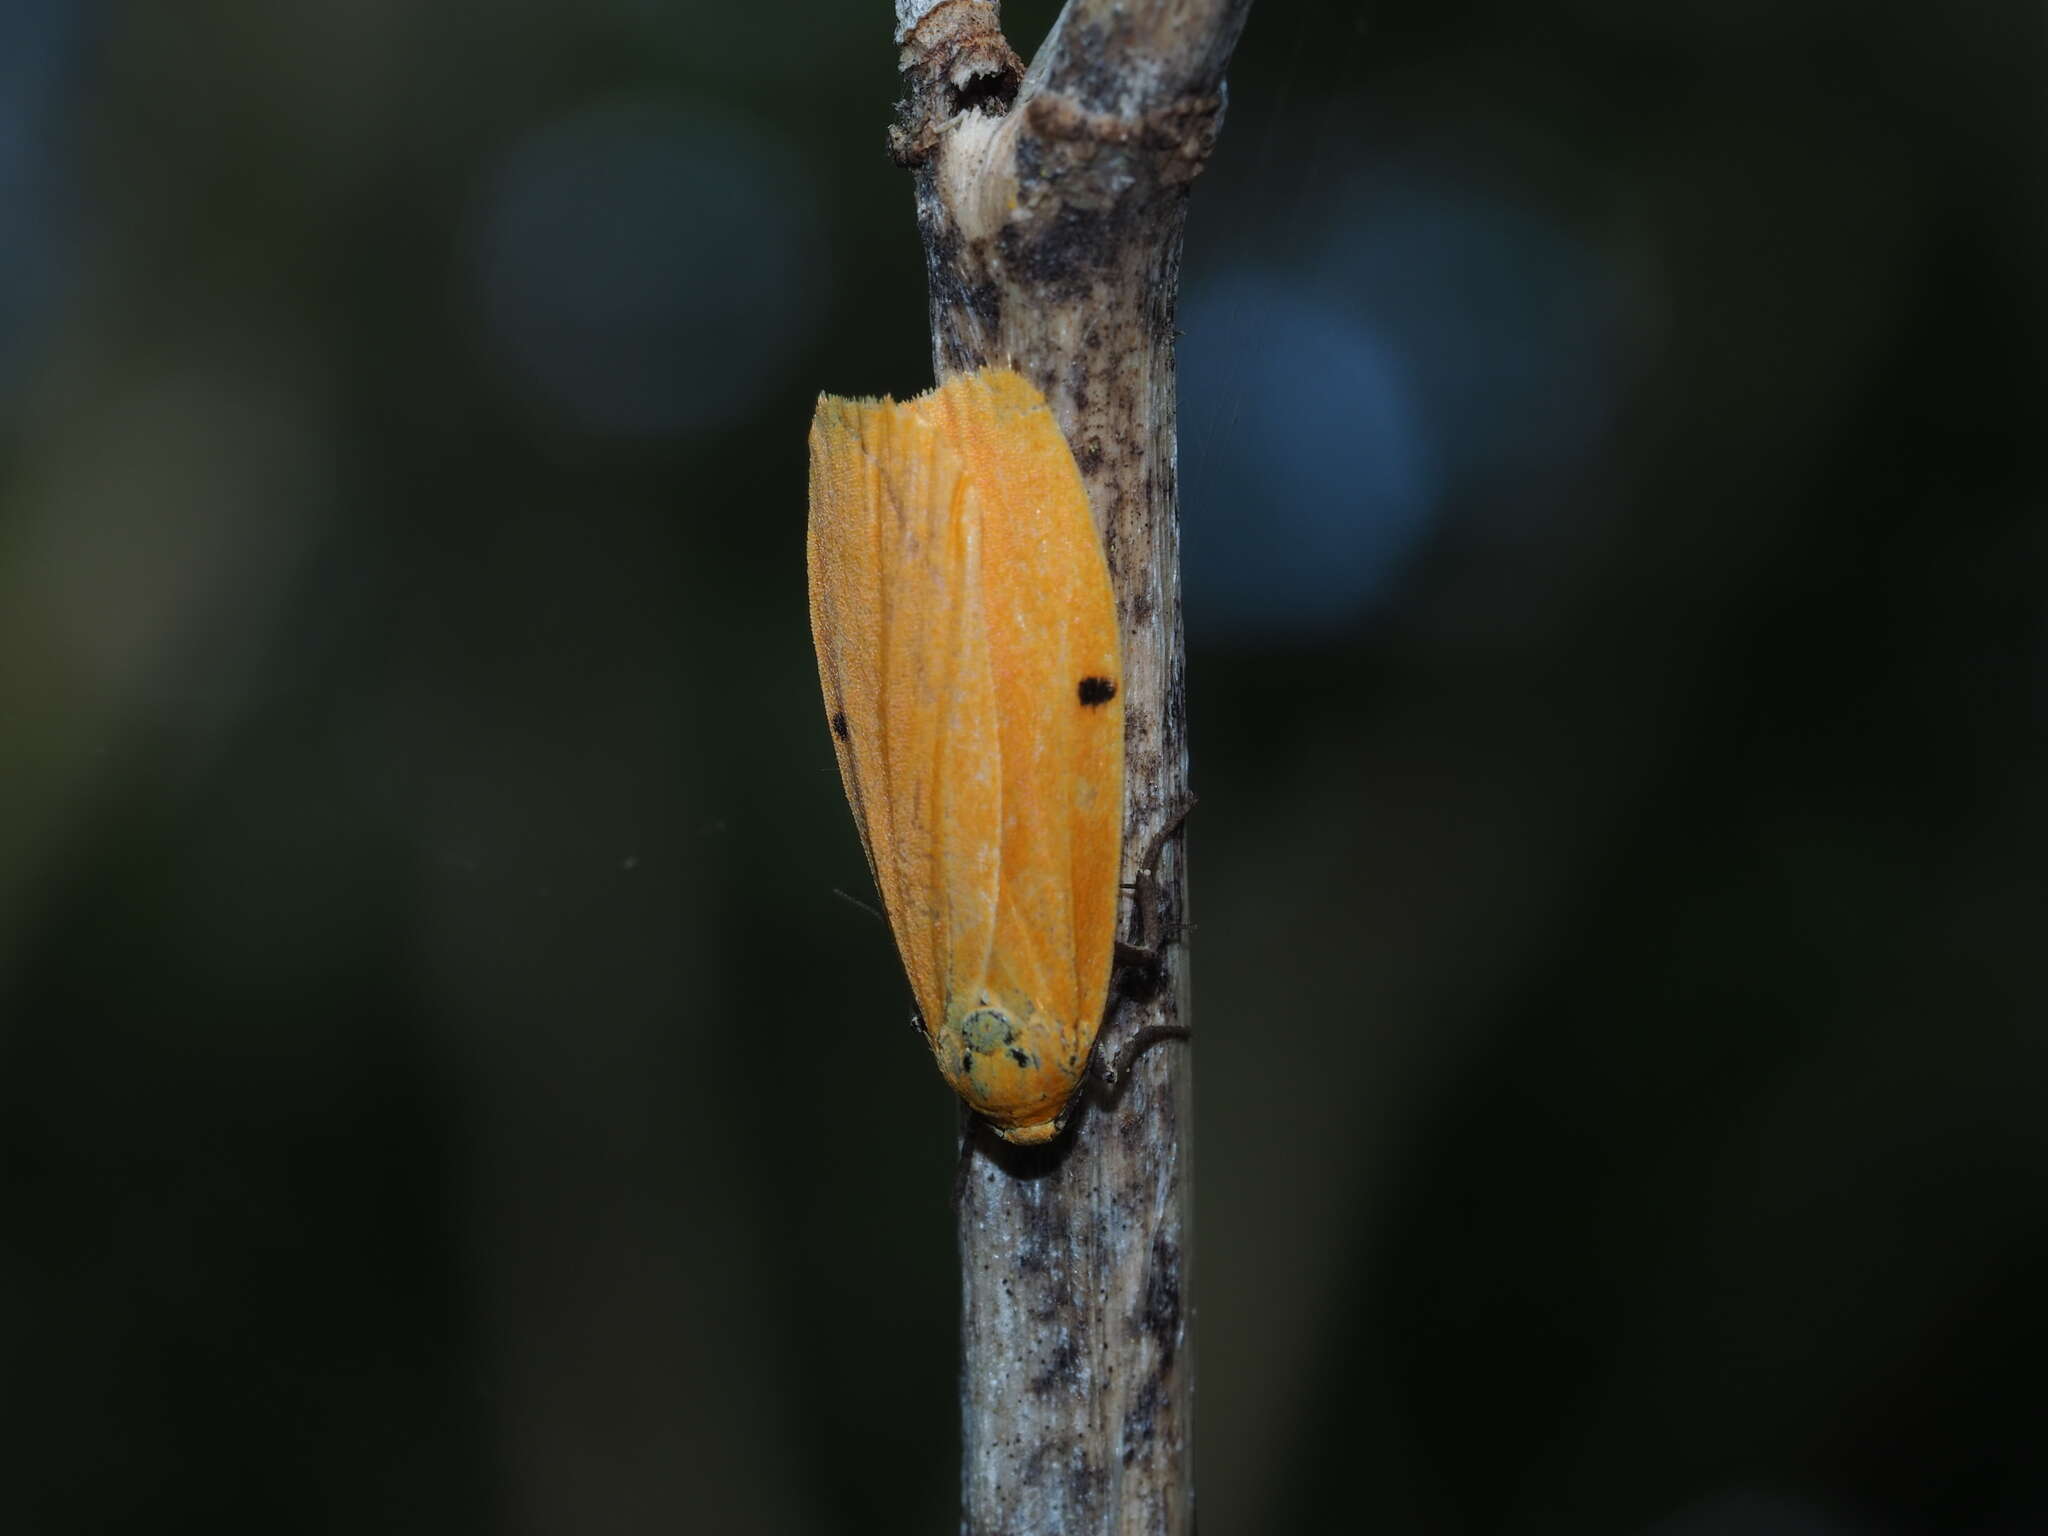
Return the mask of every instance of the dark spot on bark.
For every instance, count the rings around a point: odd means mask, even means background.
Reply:
[[[1073,450],[1077,467],[1084,476],[1092,475],[1102,467],[1107,457],[1105,451],[1097,441],[1092,440],[1075,446]]]
[[[1020,1477],[1026,1486],[1036,1486],[1044,1476],[1045,1464],[1054,1446],[1054,1442],[1049,1439],[1040,1442],[1028,1457]]]
[[[1020,185],[1032,185],[1043,179],[1044,148],[1039,138],[1035,134],[1025,133],[1018,136],[1015,148],[1017,176]]]
[[[1147,1376],[1124,1419],[1123,1438],[1125,1445],[1122,1460],[1127,1467],[1135,1460],[1141,1448],[1153,1442],[1157,1433],[1157,1418],[1164,1392],[1157,1372]]]
[[[1181,1253],[1178,1243],[1164,1232],[1154,1236],[1144,1299],[1138,1322],[1142,1331],[1153,1338],[1159,1349],[1162,1369],[1172,1361],[1179,1341],[1182,1318]]]
[[[1115,212],[1069,205],[1060,207],[1046,226],[1007,226],[998,240],[1005,270],[1049,298],[1081,296],[1098,276],[1109,269],[1121,242]]]
[[[830,723],[833,735],[842,742],[850,741],[850,732],[846,716],[842,710],[832,714]]]
[[[1078,688],[1079,702],[1085,706],[1099,706],[1112,700],[1116,694],[1116,684],[1112,679],[1096,676],[1081,678]]]
[[[1068,38],[1063,60],[1067,67],[1057,86],[1091,111],[1106,112],[1116,107],[1129,83],[1121,62],[1128,55],[1121,40],[1108,28],[1098,25],[1076,26]]]
[[[1131,956],[1120,961],[1116,971],[1115,988],[1117,995],[1131,1002],[1142,1005],[1155,1001],[1161,994],[1164,977],[1164,968],[1158,955]]]
[[[1081,353],[1065,369],[1064,384],[1077,420],[1088,412],[1091,402],[1092,361],[1103,356],[1106,350],[1100,323],[1090,323],[1084,334]]]
[[[1043,1200],[1034,1198],[1026,1205],[1016,1260],[1019,1271],[1030,1276],[1044,1274],[1049,1268],[1048,1256],[1055,1242],[1056,1232],[1052,1214]]]
[[[963,372],[981,365],[984,359],[967,354],[965,342],[994,336],[1001,313],[1001,289],[986,274],[987,262],[966,244],[938,201],[936,190],[928,185],[930,171],[920,171],[918,214],[925,250],[931,313],[962,318],[947,326],[944,337],[950,364]]]
[[[1054,1391],[1072,1376],[1078,1361],[1078,1347],[1070,1337],[1063,1340],[1046,1359],[1044,1367],[1030,1379],[1027,1389],[1031,1395],[1043,1397]]]
[[[1071,1505],[1089,1517],[1100,1509],[1106,1485],[1105,1470],[1091,1460],[1076,1467],[1070,1472],[1068,1482]]]
[[[984,279],[977,282],[960,284],[961,305],[981,326],[986,334],[993,334],[999,324],[1002,309],[1000,285],[991,280]]]
[[[1163,1094],[1152,1112],[1155,1124],[1163,1146],[1178,1144],[1179,1134],[1178,1122],[1179,1108],[1177,1095]],[[1171,1022],[1179,1023],[1176,1016]]]

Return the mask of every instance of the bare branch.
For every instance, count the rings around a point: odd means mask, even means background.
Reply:
[[[1201,100],[1217,93],[1249,8],[1249,0],[1159,0],[1135,6],[1116,0],[1070,0],[1032,65],[1032,79],[1050,93],[1068,96],[1088,111],[1135,119],[1183,100]]]
[[[929,280],[935,368],[940,377],[996,362],[1017,367],[1045,391],[1074,451],[1105,541],[1121,614],[1127,714],[1125,880],[1188,798],[1177,526],[1173,333],[1185,199],[1212,146],[1222,113],[1222,75],[1250,0],[1071,0],[1028,75],[1002,35],[991,0],[896,0],[907,95],[890,141],[899,161],[913,168]],[[1096,1087],[1069,1134],[1048,1148],[1010,1148],[968,1117],[958,1186],[963,1300],[963,1531],[983,1535],[1192,1532],[1188,1047],[1169,1038],[1190,1016],[1185,945],[1173,944],[1156,975],[1114,998],[1101,1049],[1117,1061],[1121,1042],[1159,1038],[1112,1090]],[[1185,928],[1185,871],[1176,838],[1167,839],[1147,877],[1171,933]]]

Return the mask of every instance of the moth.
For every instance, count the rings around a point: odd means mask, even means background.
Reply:
[[[1057,1137],[1088,1068],[1114,968],[1124,764],[1123,678],[1115,600],[1103,549],[1073,456],[1041,393],[1015,371],[994,368],[961,375],[908,402],[821,396],[810,432],[808,567],[811,621],[826,711],[844,789],[938,1069],[962,1099],[1009,1141],[1033,1145]]]

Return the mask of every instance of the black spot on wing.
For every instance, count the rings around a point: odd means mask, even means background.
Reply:
[[[1081,679],[1078,688],[1079,702],[1085,706],[1099,706],[1113,699],[1116,693],[1116,683],[1107,677],[1090,676]]]
[[[831,717],[830,724],[833,735],[841,742],[847,742],[850,738],[850,730],[846,716],[843,711],[835,711]]]

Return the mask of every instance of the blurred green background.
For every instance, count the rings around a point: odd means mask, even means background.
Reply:
[[[0,1531],[38,1536],[106,1531],[935,1533],[955,1523],[953,1104],[904,1026],[906,993],[867,891],[821,716],[801,582],[805,426],[816,391],[913,393],[930,382],[910,189],[882,151],[896,86],[884,4],[8,0],[0,31]],[[2048,970],[2048,525],[2044,525],[2044,41],[2038,5],[1260,2],[1242,47],[1220,151],[1194,192],[1182,319],[1197,982],[1199,1482],[1205,1532],[2015,1533],[2047,1530]],[[1053,9],[1007,8],[1028,53]]]

